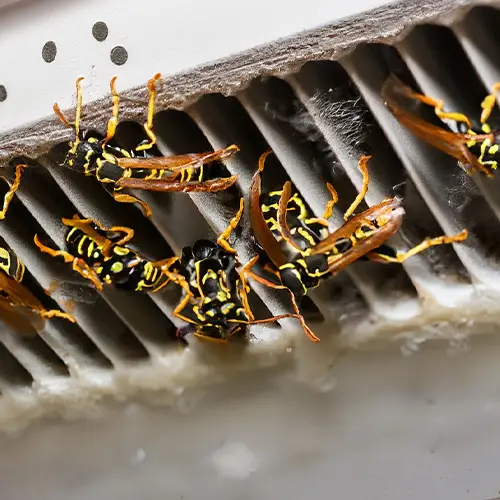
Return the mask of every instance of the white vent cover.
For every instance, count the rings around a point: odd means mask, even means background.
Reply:
[[[116,204],[94,179],[85,178],[58,165],[59,146],[70,136],[51,114],[51,104],[57,99],[63,108],[71,107],[75,76],[86,75],[84,126],[102,127],[109,115],[108,97],[89,103],[106,94],[109,77],[119,74],[119,88],[140,87],[123,91],[122,119],[116,138],[130,148],[142,139],[140,121],[144,118],[146,80],[157,71],[170,74],[274,38],[272,5],[250,5],[259,14],[260,32],[249,23],[243,28],[244,11],[221,17],[219,25],[192,24],[184,2],[170,19],[139,8],[136,15],[113,17],[115,1],[68,4],[52,1],[6,7],[1,23],[0,67],[15,67],[14,61],[24,59],[31,72],[21,79],[14,71],[1,73],[4,99],[0,104],[0,127],[6,131],[0,139],[0,156],[7,165],[15,157],[30,156],[34,166],[25,173],[19,195],[0,227],[0,235],[19,255],[36,281],[46,289],[54,278],[69,282],[53,297],[64,309],[68,296],[75,299],[78,326],[54,319],[39,338],[26,340],[4,331],[0,335],[0,428],[16,428],[41,415],[85,413],[90,402],[104,398],[126,399],[138,396],[175,404],[183,390],[232,377],[234,372],[272,366],[293,357],[300,367],[305,363],[329,366],[339,346],[357,345],[372,339],[402,339],[409,349],[432,337],[459,340],[473,331],[486,331],[498,324],[500,270],[498,244],[500,206],[497,180],[471,179],[460,172],[454,161],[423,145],[399,125],[384,106],[378,90],[391,70],[414,78],[425,92],[444,100],[450,108],[476,113],[488,87],[500,77],[495,51],[500,14],[490,7],[478,7],[466,14],[459,2],[434,2],[430,8],[403,1],[397,8],[381,9],[351,21],[278,42],[248,54],[249,68],[243,55],[163,80],[155,124],[161,150],[165,155],[214,149],[236,142],[242,150],[226,166],[239,177],[240,188],[246,193],[260,153],[271,146],[277,155],[266,169],[265,186],[291,178],[315,213],[321,213],[329,196],[324,182],[333,182],[340,194],[339,212],[333,219],[340,224],[340,209],[349,205],[361,183],[356,163],[361,154],[372,153],[369,205],[389,195],[393,186],[406,180],[406,217],[402,232],[393,242],[400,250],[429,235],[469,230],[468,244],[433,249],[397,267],[358,263],[313,293],[305,311],[322,321],[309,320],[322,339],[320,346],[310,346],[294,322],[282,323],[283,328],[251,328],[249,346],[236,343],[223,350],[194,341],[188,349],[174,340],[176,320],[170,315],[178,297],[174,291],[147,297],[107,288],[102,295],[82,285],[67,266],[39,253],[32,243],[35,232],[62,247],[65,230],[59,219],[77,211],[106,225],[129,225],[136,230],[135,246],[148,257],[162,258],[199,238],[218,234],[236,210],[237,198],[229,194],[143,195],[155,212],[151,223],[134,207]],[[197,28],[206,37],[202,52],[180,57],[174,31],[167,28],[177,23],[184,37]],[[323,8],[304,8],[303,27],[311,28],[327,20],[335,2],[319,2]],[[287,310],[286,298],[254,286],[262,302],[259,307],[274,314]],[[249,234],[243,231],[236,244],[244,261],[253,253]],[[283,10],[283,34],[299,29]],[[36,14],[52,6],[50,22],[41,22]],[[413,12],[414,20],[426,23],[409,31],[407,18]],[[153,34],[145,48],[143,22]],[[86,58],[90,38],[97,48]],[[307,35],[317,43],[303,48]],[[236,27],[230,20],[233,16],[241,18]],[[355,1],[341,7],[357,9]],[[171,104],[184,111],[165,110]],[[295,42],[297,59],[289,50]],[[72,33],[72,46],[63,43]]]

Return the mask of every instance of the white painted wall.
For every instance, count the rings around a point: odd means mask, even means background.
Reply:
[[[138,2],[134,0],[20,0],[0,12],[0,85],[7,87],[8,99],[0,104],[0,133],[52,114],[52,104],[57,100],[63,109],[72,105],[74,97],[74,81],[79,76],[86,76],[84,99],[92,100],[109,93],[109,80],[115,74],[119,76],[118,89],[145,84],[150,77],[158,72],[168,75],[305,30],[390,2],[382,0],[353,0],[346,2],[331,0],[292,1],[280,0],[253,0],[249,2],[229,2],[225,0],[163,0]],[[129,60],[124,66],[116,66],[110,62],[110,50],[117,45],[122,45],[128,50]],[[46,63],[41,56],[42,47],[48,39],[54,41],[59,49],[54,63]],[[109,37],[103,42],[96,41],[90,32],[95,21],[105,21],[109,28]]]

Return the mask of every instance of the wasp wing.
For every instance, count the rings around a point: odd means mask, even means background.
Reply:
[[[15,332],[24,336],[36,336],[38,332],[42,331],[45,325],[45,320],[37,314],[29,309],[22,306],[16,307],[9,303],[8,300],[0,300],[0,321],[4,321],[5,325]]]
[[[189,167],[198,167],[205,164],[226,159],[236,153],[240,149],[235,145],[231,145],[226,148],[210,152],[188,154],[164,157],[147,157],[121,158],[117,159],[118,166],[124,169],[144,169],[167,170],[174,172],[182,170]]]
[[[337,241],[350,238],[366,221],[370,223],[384,217],[388,222],[377,230],[376,234],[386,234],[386,230],[381,230],[393,220],[399,220],[399,217],[395,217],[395,213],[404,212],[399,198],[389,198],[357,215],[351,218],[338,229],[328,235],[325,239],[321,241],[311,250],[311,254],[315,254],[328,253],[336,243]],[[361,247],[361,242],[347,251],[355,250]],[[398,230],[401,220],[396,228],[392,225],[390,226],[393,230],[392,234]],[[376,235],[365,238],[367,239],[371,238],[373,242]],[[378,237],[378,247],[383,243]],[[343,254],[338,255],[339,259]],[[390,238],[390,235],[384,238]]]
[[[475,155],[471,153],[467,146],[467,142],[472,139],[480,141],[486,139],[489,135],[476,135],[456,133],[428,122],[408,109],[409,102],[416,102],[413,96],[413,91],[396,77],[392,74],[384,84],[381,92],[386,104],[401,124],[411,131],[416,137],[454,158],[473,171],[479,170],[491,175],[489,171],[480,163]],[[405,98],[407,103],[402,102]]]
[[[250,189],[249,204],[250,217],[253,234],[257,241],[275,266],[279,268],[287,262],[287,258],[282,249],[269,228],[263,216],[260,204],[261,190],[261,168],[253,176]],[[260,158],[259,163],[263,164],[264,160],[270,152],[266,152]]]

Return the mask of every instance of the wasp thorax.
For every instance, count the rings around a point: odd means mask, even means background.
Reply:
[[[71,147],[66,158],[66,162],[68,166],[80,172],[87,174],[93,173],[97,167],[96,162],[103,152],[102,146],[97,142],[81,141],[77,143],[70,143]]]

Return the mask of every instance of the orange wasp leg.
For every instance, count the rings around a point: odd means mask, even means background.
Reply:
[[[113,138],[115,134],[118,123],[119,107],[120,103],[120,99],[118,94],[116,90],[115,83],[117,78],[115,75],[110,81],[110,88],[112,99],[112,115],[108,122],[106,136],[102,144],[103,146]]]
[[[73,270],[79,273],[83,277],[92,282],[99,291],[103,291],[103,286],[96,272],[81,259],[76,257],[65,251],[55,250],[41,243],[37,235],[35,235],[34,240],[35,245],[44,253],[46,253],[54,257],[62,257],[66,263],[72,263]]]
[[[374,252],[367,255],[369,259],[372,254],[376,258],[378,262],[398,263],[402,263],[409,258],[433,246],[462,242],[466,240],[468,236],[468,233],[465,229],[458,234],[451,236],[442,236],[425,240],[420,243],[406,252],[402,253],[398,252],[395,258]]]
[[[147,120],[144,125],[144,129],[150,140],[148,143],[140,145],[136,148],[137,151],[141,151],[149,149],[155,145],[157,140],[156,136],[152,130],[154,114],[155,110],[156,92],[156,81],[161,78],[161,73],[157,73],[149,80],[148,84],[149,96],[148,109]]]
[[[344,215],[344,220],[348,220],[353,214],[356,209],[363,200],[368,190],[369,182],[369,175],[367,167],[367,162],[370,160],[371,156],[361,156],[359,161],[358,166],[363,176],[363,182],[362,187],[358,195]]]
[[[217,239],[217,244],[226,250],[227,252],[235,254],[236,250],[232,247],[230,245],[227,240],[228,240],[232,232],[237,226],[240,220],[243,213],[244,207],[244,200],[242,197],[240,200],[240,206],[238,211],[234,217],[232,218],[227,227],[220,235]]]
[[[117,192],[117,189],[111,193],[113,197],[117,202],[124,203],[137,203],[140,207],[145,217],[151,218],[152,214],[152,210],[148,204],[142,200],[132,195],[124,193]]]
[[[335,205],[338,201],[338,194],[332,184],[328,183],[326,185],[332,197],[332,199],[327,202],[323,216],[324,219],[327,219],[331,217],[333,213],[333,209]]]
[[[257,320],[249,321],[247,324],[251,325],[256,324],[261,324],[275,322],[287,318],[293,318],[298,320],[307,336],[312,342],[316,343],[321,341],[307,325],[302,314],[301,314],[293,292],[282,285],[276,284],[254,273],[250,270],[256,263],[258,260],[258,256],[256,255],[244,266],[246,274],[256,281],[270,288],[287,290],[289,292],[295,314],[284,314],[261,320]]]
[[[66,127],[70,128],[74,128],[75,132],[75,139],[70,150],[72,154],[76,154],[77,147],[80,141],[80,130],[81,114],[83,98],[82,97],[81,81],[85,78],[79,77],[76,81],[76,99],[77,101],[74,125],[71,125],[60,109],[57,103],[54,103],[53,110],[60,120]]]
[[[405,93],[408,97],[413,98],[421,102],[434,108],[435,114],[441,119],[446,119],[453,120],[457,122],[461,122],[466,124],[469,129],[473,128],[472,127],[469,118],[465,115],[461,113],[451,112],[444,112],[444,105],[443,101],[436,99],[430,97],[410,90],[405,89]]]
[[[7,193],[5,194],[3,203],[3,207],[0,213],[0,220],[3,220],[5,217],[10,204],[15,193],[19,187],[21,180],[22,170],[28,166],[24,164],[16,166],[15,178]]]
[[[496,95],[500,90],[500,82],[498,82],[493,85],[491,93],[485,97],[481,104],[482,111],[481,116],[481,124],[485,124],[489,118],[494,108],[497,103],[497,99]]]

